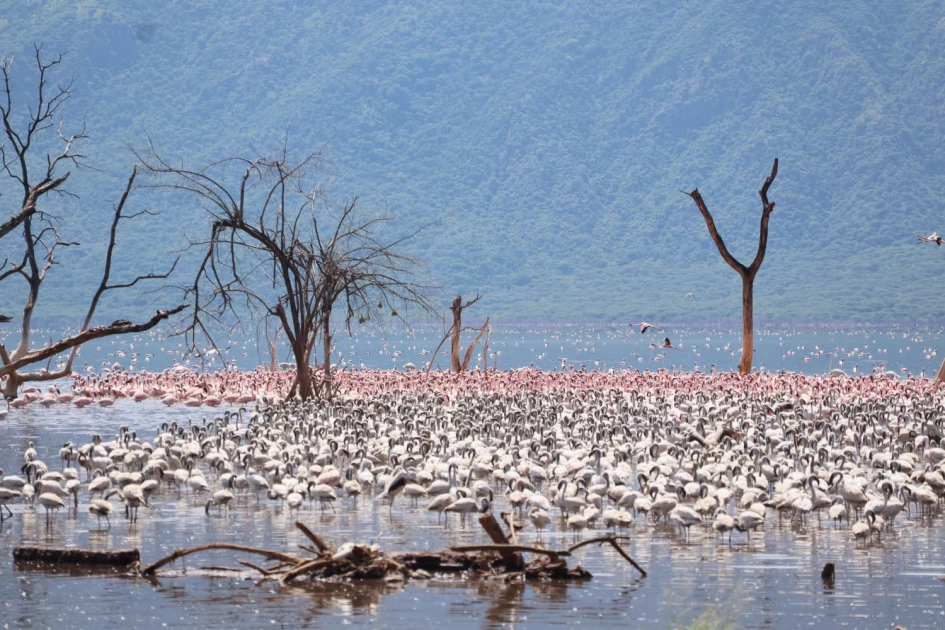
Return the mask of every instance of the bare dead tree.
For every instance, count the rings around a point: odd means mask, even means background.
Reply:
[[[143,280],[167,278],[174,268],[176,261],[166,273],[149,273],[125,282],[113,283],[111,279],[113,256],[117,241],[117,229],[120,221],[152,213],[146,210],[131,214],[122,214],[137,172],[132,172],[120,201],[114,211],[102,277],[78,332],[38,348],[31,347],[31,326],[43,282],[51,268],[57,264],[56,249],[80,245],[61,238],[54,217],[39,207],[49,193],[67,194],[61,187],[71,173],[58,173],[64,164],[79,166],[82,156],[74,151],[75,142],[86,138],[83,132],[67,136],[62,133],[62,122],[56,120],[61,105],[67,101],[71,92],[71,82],[50,89],[50,72],[61,63],[62,55],[48,62],[42,60],[41,49],[38,45],[35,50],[38,85],[36,101],[27,108],[28,114],[20,125],[14,110],[11,85],[12,58],[4,61],[0,67],[3,78],[3,97],[0,109],[6,141],[0,148],[0,171],[22,191],[20,208],[0,227],[0,238],[21,231],[23,251],[17,262],[5,261],[0,270],[0,282],[25,281],[26,289],[18,346],[11,352],[0,342],[0,377],[3,393],[8,398],[16,397],[20,385],[26,382],[58,379],[69,375],[78,349],[85,342],[102,337],[148,330],[185,307],[159,311],[147,321],[135,324],[128,320],[118,320],[109,325],[91,327],[100,298],[108,291],[133,287]],[[32,149],[53,126],[63,145],[59,153],[45,155],[34,181]],[[67,351],[69,355],[64,364],[55,370],[48,369],[54,356]],[[46,368],[33,372],[24,372],[24,368],[46,360]],[[4,286],[4,291],[8,296],[12,291]]]
[[[156,184],[195,197],[211,222],[209,235],[194,238],[188,247],[202,252],[200,262],[192,281],[181,287],[187,299],[193,301],[193,308],[178,329],[191,351],[201,354],[201,341],[215,347],[214,332],[220,329],[232,331],[240,327],[246,318],[262,323],[268,318],[276,318],[286,334],[297,366],[297,386],[302,397],[311,397],[314,392],[309,362],[318,331],[318,304],[317,268],[308,248],[303,247],[313,219],[311,204],[315,194],[302,189],[306,168],[318,162],[319,156],[314,154],[297,163],[289,163],[286,156],[226,159],[198,171],[170,164],[150,146],[147,153],[137,155],[145,168],[159,178]]]
[[[398,317],[396,305],[413,305],[428,313],[433,313],[433,307],[426,295],[429,288],[410,279],[420,264],[417,260],[400,252],[399,248],[416,235],[419,230],[389,242],[381,241],[375,236],[376,228],[392,219],[385,216],[362,219],[356,213],[357,197],[343,207],[339,214],[327,222],[335,225],[332,233],[323,232],[315,222],[314,254],[318,270],[321,335],[323,348],[323,375],[320,394],[331,399],[333,392],[330,358],[332,342],[332,313],[338,308],[342,308],[344,325],[350,336],[352,323],[356,320],[361,324],[390,310],[391,316]]]
[[[211,218],[210,237],[193,240],[190,245],[204,252],[195,279],[182,289],[195,306],[180,330],[191,349],[197,351],[200,339],[213,344],[212,330],[219,327],[234,329],[249,319],[261,324],[267,318],[276,318],[285,333],[296,364],[296,380],[289,394],[305,399],[333,394],[331,371],[332,328],[336,311],[350,334],[352,321],[365,322],[386,308],[397,316],[396,306],[415,304],[429,310],[424,287],[410,279],[417,262],[397,250],[411,235],[389,242],[380,241],[376,232],[390,217],[360,218],[356,198],[336,212],[330,208],[318,186],[310,187],[311,172],[319,165],[320,155],[313,153],[296,162],[290,161],[285,148],[275,157],[231,158],[197,171],[170,164],[152,148],[139,157],[147,169],[163,180],[157,184],[195,196]],[[311,368],[312,353],[319,337],[323,344],[322,379],[315,378],[318,366]],[[230,184],[234,171],[240,174],[237,185]]]
[[[136,168],[130,176],[120,201],[114,210],[101,280],[92,298],[78,333],[71,335],[40,348],[30,349],[31,322],[42,284],[48,271],[57,263],[54,253],[57,246],[79,244],[60,241],[56,229],[48,224],[36,235],[30,237],[24,258],[28,263],[15,266],[16,272],[27,284],[27,296],[23,314],[19,345],[12,353],[0,342],[0,378],[6,378],[2,393],[7,397],[15,397],[20,385],[26,382],[55,380],[69,376],[79,347],[88,341],[102,337],[146,331],[184,309],[187,305],[181,305],[169,310],[159,310],[147,321],[137,324],[121,319],[107,325],[91,327],[100,300],[106,292],[130,288],[145,280],[167,279],[176,267],[176,259],[167,272],[140,275],[127,282],[111,282],[112,268],[119,223],[123,218],[129,220],[154,213],[146,210],[131,214],[122,214],[136,176]],[[48,370],[52,357],[69,350],[69,355],[62,367],[55,370]],[[47,360],[46,368],[36,372],[21,372],[22,368]],[[28,218],[22,224],[24,232],[30,234],[33,218]]]
[[[27,118],[22,126],[16,124],[13,101],[11,77],[14,59],[10,57],[0,61],[0,70],[3,80],[0,96],[0,114],[2,118],[5,140],[0,146],[0,170],[17,184],[22,190],[22,198],[19,210],[0,225],[0,239],[12,232],[36,213],[39,201],[51,192],[57,191],[70,175],[70,171],[60,172],[65,165],[77,166],[82,156],[75,152],[75,144],[86,138],[84,128],[77,133],[67,136],[63,134],[61,125],[55,130],[62,143],[62,147],[58,154],[47,154],[45,164],[38,169],[39,174],[34,182],[30,160],[30,149],[36,140],[55,125],[59,109],[69,99],[72,89],[72,81],[52,87],[49,83],[51,73],[62,63],[63,55],[58,55],[50,61],[43,61],[41,54],[41,46],[34,46],[35,60],[38,74],[37,99],[34,105],[29,108]]]
[[[451,372],[456,373],[466,371],[473,355],[473,351],[488,328],[489,317],[485,322],[474,339],[467,348],[462,360],[460,360],[462,323],[462,315],[464,310],[479,301],[482,296],[478,294],[475,298],[464,304],[460,295],[455,297],[450,308],[452,315],[452,324],[434,352],[428,365],[427,374],[432,368],[433,362],[448,337],[451,342],[450,354],[451,362]],[[485,360],[487,356],[484,351],[484,367],[488,368],[488,364]]]
[[[740,374],[750,374],[753,358],[753,283],[765,256],[768,237],[768,228],[770,216],[775,206],[775,202],[769,202],[767,193],[778,172],[778,159],[775,157],[771,171],[759,192],[763,206],[760,227],[759,244],[754,260],[747,266],[738,261],[728,250],[698,189],[688,192],[682,191],[692,198],[705,220],[710,236],[717,247],[723,259],[730,266],[739,274],[742,280],[743,346],[739,370]]]

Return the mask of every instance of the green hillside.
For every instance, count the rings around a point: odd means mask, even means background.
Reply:
[[[699,188],[732,252],[743,261],[754,256],[761,207],[757,193],[776,155],[780,160],[768,254],[754,290],[758,317],[888,321],[945,317],[945,300],[936,281],[945,265],[945,249],[915,245],[915,234],[943,230],[939,192],[945,183],[945,2],[688,2],[670,3],[564,2],[145,2],[138,0],[13,2],[0,17],[0,45],[15,55],[25,81],[33,41],[51,52],[67,50],[77,90],[66,111],[67,123],[87,122],[89,170],[75,174],[70,186],[82,199],[60,201],[67,226],[88,246],[104,240],[103,218],[134,161],[127,145],[143,147],[149,136],[161,151],[195,166],[230,155],[271,151],[288,135],[295,150],[324,149],[329,159],[323,174],[336,201],[358,194],[364,207],[399,215],[395,228],[404,231],[435,221],[411,246],[431,282],[443,287],[443,305],[456,293],[486,295],[478,311],[495,317],[706,319],[739,315],[740,279],[721,260],[692,201],[678,191]],[[136,262],[157,262],[200,224],[199,209],[144,189],[137,198],[164,213],[156,226],[128,232],[126,243]],[[51,315],[72,312],[100,265],[93,247],[66,253],[44,304]],[[6,312],[21,301],[5,287],[0,307]],[[17,198],[1,188],[0,210]],[[2,241],[0,258],[14,245]]]

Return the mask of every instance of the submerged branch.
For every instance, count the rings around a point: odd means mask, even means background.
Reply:
[[[218,549],[224,549],[250,553],[254,553],[265,556],[269,558],[289,563],[296,566],[303,562],[303,560],[295,556],[281,552],[228,543],[211,543],[201,546],[176,550],[171,554],[152,564],[146,567],[141,571],[142,575],[152,575],[158,569],[178,559],[197,552]]]

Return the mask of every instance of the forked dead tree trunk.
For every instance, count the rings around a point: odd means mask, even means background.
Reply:
[[[473,352],[476,346],[489,326],[489,318],[486,319],[482,327],[477,334],[477,335],[468,347],[461,365],[461,371],[467,371],[470,362],[473,355]],[[484,355],[484,368],[485,370],[488,366]]]
[[[452,313],[453,319],[452,325],[434,352],[427,367],[427,374],[431,371],[435,359],[447,338],[451,340],[450,354],[451,362],[451,372],[458,373],[466,371],[471,360],[474,349],[487,329],[489,322],[488,317],[475,338],[468,347],[462,359],[460,357],[461,348],[462,314],[465,309],[479,301],[482,296],[477,294],[475,298],[464,304],[461,295],[456,296],[450,308]]]
[[[742,278],[743,344],[743,351],[738,371],[742,374],[750,374],[753,358],[753,283],[765,256],[768,237],[768,226],[771,213],[776,203],[768,201],[767,193],[778,172],[778,159],[775,158],[770,173],[759,192],[763,204],[758,249],[754,259],[750,265],[746,266],[737,260],[728,250],[698,189],[685,193],[693,199],[704,218],[710,235],[722,257]]]

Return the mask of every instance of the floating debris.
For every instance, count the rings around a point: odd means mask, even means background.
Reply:
[[[222,549],[262,555],[279,563],[272,567],[261,567],[243,560],[237,562],[257,571],[267,579],[278,579],[283,586],[303,577],[313,580],[375,580],[398,581],[410,579],[428,579],[435,574],[468,572],[472,576],[486,576],[507,579],[551,579],[558,580],[591,579],[591,574],[580,566],[569,568],[565,559],[578,548],[594,543],[611,545],[646,577],[646,573],[617,543],[627,537],[609,535],[583,541],[563,550],[553,550],[509,543],[494,517],[489,514],[480,516],[480,523],[497,543],[456,547],[438,552],[402,552],[386,554],[377,546],[347,542],[334,549],[300,522],[295,525],[313,543],[314,547],[304,547],[316,557],[303,558],[282,552],[227,543],[213,543],[191,548],[180,549],[141,570],[141,575],[150,576],[166,565],[178,559],[197,552]],[[521,553],[530,553],[539,556],[526,564]],[[227,567],[213,567],[214,571],[243,570]]]

